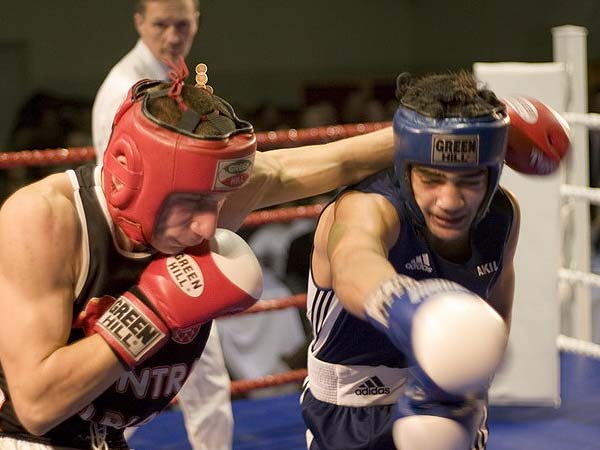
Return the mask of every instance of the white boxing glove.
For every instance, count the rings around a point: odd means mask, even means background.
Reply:
[[[476,439],[481,439],[485,445],[486,436],[477,436],[485,422],[487,402],[485,393],[461,397],[425,390],[415,372],[410,372],[403,394],[398,400],[394,408],[393,437],[396,448],[400,450],[470,450]]]
[[[399,450],[469,450],[472,442],[471,437],[467,431],[459,422],[445,417],[422,415],[415,415],[395,420],[393,427],[393,437],[395,446]]]
[[[394,345],[408,357],[423,385],[459,396],[476,393],[485,390],[502,360],[508,337],[508,329],[499,314],[480,297],[456,283],[441,279],[430,279],[417,281],[401,274],[383,283],[367,300],[365,312],[368,321],[386,334]]]

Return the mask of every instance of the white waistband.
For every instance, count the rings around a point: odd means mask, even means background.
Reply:
[[[10,437],[4,436],[0,436],[0,448],[3,450],[77,450],[70,447],[63,447],[53,446],[21,440]]]
[[[313,354],[309,352],[308,359],[308,387],[315,398],[321,401],[342,406],[361,407],[376,405],[393,405],[403,392],[403,388],[406,382],[407,369],[392,368],[385,366],[342,365],[329,363],[317,359]]]

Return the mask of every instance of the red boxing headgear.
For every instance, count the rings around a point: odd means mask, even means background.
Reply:
[[[114,118],[112,134],[104,156],[103,167],[103,188],[106,198],[109,212],[113,220],[132,241],[146,245],[150,241],[161,206],[170,193],[207,193],[226,192],[238,189],[244,185],[250,177],[256,148],[256,139],[251,123],[238,119],[229,103],[213,95],[217,110],[202,117],[189,107],[185,108],[182,118],[176,126],[164,123],[150,113],[148,107],[149,99],[169,95],[166,90],[155,92],[148,90],[162,83],[157,81],[142,80],[133,86]],[[209,120],[219,130],[219,120],[228,117],[235,125],[235,129],[218,135],[200,136],[192,132],[201,120]]]

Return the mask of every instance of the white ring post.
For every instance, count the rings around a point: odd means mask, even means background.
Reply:
[[[556,345],[556,338],[559,333],[558,272],[561,257],[560,190],[561,181],[558,174],[543,176],[527,176],[516,172],[505,166],[500,183],[515,193],[521,206],[521,218],[520,237],[515,257],[516,283],[511,332],[507,355],[504,365],[496,377],[490,391],[490,401],[494,404],[548,405],[555,406],[560,403],[559,354]],[[568,75],[564,64],[555,62],[537,63],[500,62],[496,63],[474,63],[474,74],[499,96],[525,95],[538,99],[558,111],[564,111],[567,102],[568,88]]]
[[[583,27],[566,25],[552,28],[554,60],[565,64],[570,80],[568,84],[567,111],[577,113],[588,113],[587,57],[587,30]],[[565,216],[570,223],[563,224],[563,256],[566,260],[562,262],[562,267],[587,272],[591,270],[591,240],[589,202],[569,202],[569,212]],[[562,332],[576,338],[592,341],[592,311],[590,287],[579,284],[572,286],[572,293],[569,323],[562,323]],[[567,160],[566,171],[566,184],[589,187],[589,163],[588,128],[581,125],[571,125],[572,147],[573,151]]]

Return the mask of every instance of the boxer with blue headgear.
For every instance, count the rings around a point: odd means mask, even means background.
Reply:
[[[415,203],[410,180],[410,165],[418,164],[444,169],[476,168],[483,167],[488,168],[488,186],[485,198],[473,224],[477,224],[485,214],[499,183],[505,156],[509,121],[505,108],[498,100],[498,105],[488,110],[484,110],[477,117],[467,117],[447,116],[435,117],[417,112],[414,105],[408,100],[401,100],[393,119],[393,125],[395,140],[395,161],[394,166],[401,193],[413,218],[423,225],[423,215]]]
[[[504,104],[489,90],[481,89],[471,74],[460,72],[414,78],[403,73],[398,79],[397,92],[400,104],[393,118],[395,166],[345,190],[323,210],[315,234],[308,293],[308,314],[315,336],[309,348],[307,386],[302,399],[303,413],[308,429],[309,450],[371,449],[386,450],[451,450],[484,449],[487,433],[485,426],[486,393],[489,384],[502,359],[507,341],[514,286],[513,259],[518,236],[519,210],[515,197],[499,185],[506,149],[510,121]]]

